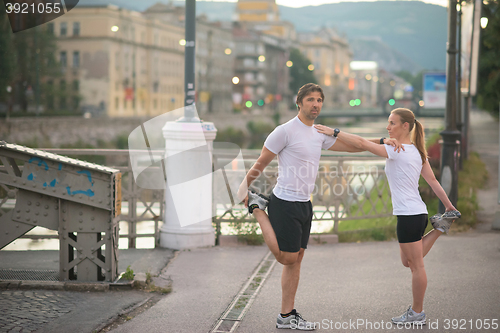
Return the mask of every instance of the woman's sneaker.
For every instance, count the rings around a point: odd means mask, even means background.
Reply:
[[[423,310],[421,313],[415,313],[411,307],[411,304],[409,307],[401,316],[392,318],[392,323],[396,324],[400,323],[404,324],[405,323],[412,323],[420,325],[425,325],[426,323],[426,316]]]
[[[448,233],[452,223],[457,219],[461,217],[461,215],[459,211],[454,210],[452,211],[448,211],[441,215],[442,214],[437,214],[431,217],[430,220],[433,227],[438,230],[442,232]]]
[[[248,210],[250,214],[252,214],[254,209],[258,208],[262,210],[265,210],[269,203],[269,198],[266,197],[260,194],[255,193],[249,190],[248,195]]]
[[[280,313],[277,318],[276,328],[285,329],[293,329],[309,331],[315,330],[315,323],[306,321],[298,312],[294,309],[292,314],[284,319]]]

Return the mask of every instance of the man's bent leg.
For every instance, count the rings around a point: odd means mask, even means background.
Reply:
[[[303,258],[305,249],[302,247],[298,253],[298,255],[296,262],[292,264],[288,265],[284,265],[282,275],[281,281],[282,287],[282,304],[281,313],[285,314],[290,312],[294,309],[294,305],[295,297],[299,282],[300,274],[301,262]]]
[[[264,240],[268,247],[275,257],[277,261],[284,265],[290,265],[296,263],[299,256],[299,252],[294,253],[281,251],[278,244],[276,235],[270,221],[268,216],[265,211],[257,208],[253,212],[254,217],[256,218],[259,224],[263,234]]]

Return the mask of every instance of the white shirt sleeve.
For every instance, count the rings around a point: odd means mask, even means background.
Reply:
[[[288,141],[288,137],[286,131],[283,127],[284,126],[279,126],[272,131],[274,132],[271,132],[265,141],[264,146],[273,153],[277,155],[279,153],[284,149]]]
[[[396,160],[399,155],[400,154],[396,151],[394,151],[394,147],[390,145],[384,144],[386,151],[387,151],[388,159],[391,159]]]
[[[322,149],[328,150],[328,149],[334,145],[337,140],[337,138],[332,136],[326,135],[324,134],[323,144],[322,145]]]

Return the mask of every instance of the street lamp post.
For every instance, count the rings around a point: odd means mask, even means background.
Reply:
[[[457,76],[458,74],[457,83],[457,121],[457,128],[461,135],[461,141],[460,152],[464,151],[462,147],[465,143],[464,139],[463,124],[462,99],[461,86],[462,72],[461,68],[462,54],[461,46],[462,38],[461,33],[462,35],[462,0],[458,0],[458,6],[457,4],[458,13],[458,47],[457,70]],[[463,167],[463,163],[464,157],[462,153],[460,153],[459,164],[460,171]]]
[[[200,118],[196,117],[195,108],[195,52],[196,30],[196,0],[186,0],[185,11],[185,38],[186,42],[185,47],[185,84],[184,117],[178,120],[180,122],[200,122]]]
[[[460,133],[457,129],[456,124],[456,114],[457,101],[456,94],[457,90],[456,73],[456,65],[457,51],[456,47],[457,37],[457,0],[450,0],[448,8],[448,37],[447,54],[448,58],[447,77],[446,108],[446,113],[445,117],[446,123],[446,129],[440,133],[443,139],[443,144],[441,158],[441,184],[453,205],[456,206],[458,198],[458,162]],[[440,213],[445,211],[444,205],[440,201],[439,208]]]

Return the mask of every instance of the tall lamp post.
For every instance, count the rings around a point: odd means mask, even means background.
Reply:
[[[464,122],[463,122],[462,99],[461,87],[462,83],[462,71],[461,67],[462,55],[462,0],[458,0],[457,6],[458,16],[458,47],[457,70],[457,76],[458,74],[457,83],[457,121],[457,128],[461,135],[461,139],[460,152],[463,152],[463,147],[466,143],[464,140],[464,133],[463,128]],[[464,157],[462,153],[460,153],[459,164],[460,171],[463,167],[463,163]]]
[[[195,87],[195,52],[196,30],[196,0],[186,0],[185,9],[185,38],[186,42],[185,47],[185,79],[184,86],[185,84],[184,116],[177,121],[182,122],[200,122],[200,118],[196,117],[195,108],[195,96],[196,92]]]
[[[456,115],[457,99],[456,95],[457,89],[456,82],[457,34],[457,0],[450,0],[448,8],[448,36],[447,55],[448,59],[447,76],[446,111],[445,117],[446,123],[446,129],[440,133],[443,139],[443,144],[441,158],[441,185],[455,207],[458,199],[458,168],[459,142],[461,135],[456,126]],[[439,210],[442,213],[445,209],[444,205],[440,201]]]

